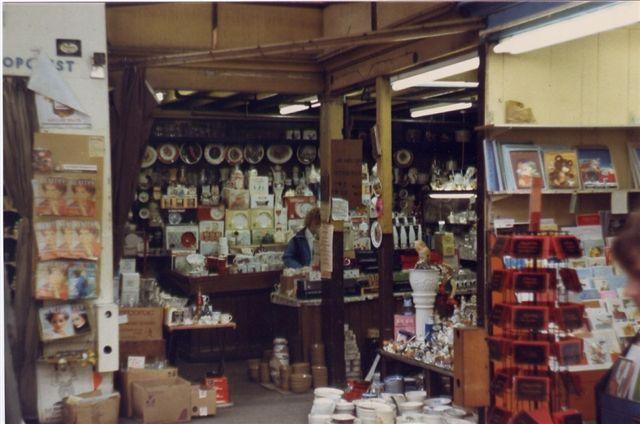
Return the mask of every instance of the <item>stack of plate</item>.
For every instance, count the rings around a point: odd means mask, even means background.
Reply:
[[[316,399],[323,398],[329,399],[333,401],[337,401],[341,399],[345,391],[339,389],[328,387],[319,387],[314,390],[314,395]]]

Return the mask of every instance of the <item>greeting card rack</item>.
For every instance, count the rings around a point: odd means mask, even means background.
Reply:
[[[531,232],[497,237],[490,255],[501,258],[501,266],[493,268],[489,287],[491,291],[492,307],[489,319],[490,335],[487,340],[492,367],[491,383],[492,405],[489,415],[489,423],[531,422],[556,424],[582,422],[581,413],[569,407],[569,395],[577,392],[579,386],[567,367],[583,362],[582,339],[575,337],[572,332],[583,327],[584,305],[567,302],[569,291],[581,291],[581,285],[575,270],[567,267],[567,260],[581,256],[580,242],[575,236],[560,233]]]

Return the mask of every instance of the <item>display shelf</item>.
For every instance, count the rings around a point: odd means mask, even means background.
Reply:
[[[396,361],[412,366],[424,369],[442,375],[453,378],[454,374],[453,370],[446,369],[444,368],[429,364],[409,358],[402,355],[396,354],[380,349],[379,348],[378,352],[383,358]]]
[[[228,328],[232,329],[236,329],[236,323],[232,322],[221,324],[203,324],[181,325],[164,325],[168,332],[184,331],[199,330],[222,329]]]
[[[187,137],[183,137],[152,136],[148,139],[150,144],[169,143],[183,144],[188,143],[217,144],[232,145],[259,144],[269,145],[278,144],[318,144],[320,140],[304,140],[300,139],[292,140],[283,139],[261,140],[240,140],[236,138],[209,138]]]
[[[561,195],[584,194],[605,194],[623,191],[631,194],[640,193],[640,189],[636,188],[627,188],[625,189],[579,189],[575,190],[571,189],[552,190],[548,189],[542,189],[542,195]],[[509,196],[515,196],[530,195],[530,191],[521,190],[521,191],[488,192],[487,194],[492,197]]]
[[[607,130],[614,129],[627,129],[640,130],[640,125],[590,125],[585,126],[573,125],[563,125],[559,124],[553,125],[527,124],[490,124],[474,127],[475,131],[482,132],[489,132],[493,130],[501,130],[524,129],[547,130],[563,129],[570,130],[584,130],[603,129]]]
[[[175,289],[187,295],[195,295],[199,293],[205,294],[232,293],[248,291],[252,291],[271,290],[281,275],[281,271],[271,271],[255,273],[204,276],[196,277],[187,275],[174,271],[167,271],[160,274],[159,280],[162,284]]]

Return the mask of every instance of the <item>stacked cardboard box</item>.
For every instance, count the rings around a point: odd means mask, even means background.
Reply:
[[[355,333],[349,328],[348,324],[344,324],[345,344],[345,365],[346,377],[349,379],[361,379],[361,355],[357,343]]]
[[[165,359],[166,344],[163,335],[163,308],[156,307],[152,308],[137,307],[135,308],[120,308],[120,358],[122,362],[123,368],[125,368],[129,356],[144,356],[147,363]]]

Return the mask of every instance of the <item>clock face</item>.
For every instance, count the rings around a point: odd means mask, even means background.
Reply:
[[[202,148],[199,144],[191,143],[186,143],[181,146],[180,151],[180,156],[183,162],[190,165],[198,162],[201,158],[203,153]]]

